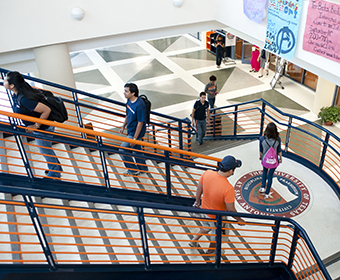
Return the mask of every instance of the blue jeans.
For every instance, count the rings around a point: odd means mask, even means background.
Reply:
[[[202,144],[203,143],[203,139],[206,133],[206,119],[202,120],[196,120],[196,124],[197,132],[198,133],[197,137],[199,144]]]
[[[35,141],[38,146],[39,152],[43,155],[47,163],[47,164],[49,171],[47,175],[47,176],[52,177],[60,178],[62,173],[58,172],[54,172],[54,170],[57,171],[63,171],[63,170],[57,157],[55,153],[52,148],[52,141],[47,140],[43,139],[37,139],[36,137]],[[48,137],[52,138],[54,136],[52,135],[39,132],[33,132],[34,135],[45,135],[43,136]],[[51,126],[44,131],[49,132],[54,132],[55,127]]]
[[[125,167],[128,168],[128,172],[133,173],[137,172],[138,170],[141,171],[148,171],[148,167],[146,165],[145,167],[146,162],[144,159],[137,157],[134,158],[130,156],[124,155],[120,155],[122,159],[124,162]],[[121,147],[123,147],[132,148],[137,150],[141,150],[141,146],[140,145],[136,145],[132,147],[130,147],[130,143],[126,142],[122,142]],[[119,149],[119,151],[130,152],[131,154],[130,150],[123,149]],[[140,152],[134,151],[132,151],[132,154],[137,154]],[[133,136],[128,135],[127,137],[130,139],[133,139]],[[138,138],[137,140],[142,141],[142,138]],[[143,164],[145,164],[144,165],[140,165]]]
[[[208,100],[210,107],[210,108],[214,108],[215,101],[215,97],[213,98],[209,98],[208,96]]]
[[[268,169],[264,167],[263,166],[262,183],[262,188],[266,188],[265,194],[269,194],[272,184],[273,176],[276,168],[272,169]],[[267,185],[267,189],[266,186],[266,184]],[[266,183],[267,181],[267,184]]]

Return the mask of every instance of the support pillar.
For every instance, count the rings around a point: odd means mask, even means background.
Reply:
[[[48,81],[60,84],[66,86],[70,87],[75,88],[75,83],[71,61],[67,44],[58,44],[54,45],[41,47],[34,49],[35,57],[39,73],[39,78]],[[57,91],[54,88],[53,91]]]

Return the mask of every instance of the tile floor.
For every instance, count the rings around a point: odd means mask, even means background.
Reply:
[[[260,79],[258,73],[249,73],[250,66],[236,60],[236,64],[222,65],[222,69],[217,69],[215,63],[215,56],[204,49],[199,41],[189,35],[183,35],[174,37],[133,43],[127,45],[111,46],[100,49],[94,49],[70,54],[77,88],[101,96],[109,97],[124,102],[123,87],[126,82],[133,82],[138,85],[141,94],[146,94],[152,103],[152,110],[180,118],[189,117],[193,104],[199,93],[203,91],[210,75],[215,75],[217,79],[218,91],[216,106],[222,106],[237,103],[262,97],[284,112],[291,113],[312,121],[317,121],[317,116],[311,112],[315,96],[313,91],[285,77],[281,79],[285,89],[278,88],[272,89],[269,84],[274,72]],[[305,228],[323,260],[328,260],[331,256],[338,262],[330,262],[327,267],[333,278],[340,277],[340,202],[338,198],[322,179],[303,166],[286,158],[277,170],[299,178],[308,189],[310,197],[310,203],[303,213],[293,218]],[[221,158],[227,154],[232,154],[244,161],[243,167],[237,171],[230,181],[234,184],[247,173],[262,169],[258,159],[257,142],[250,142],[241,146],[218,152],[211,155]],[[340,136],[340,125],[335,125],[329,129],[336,134]],[[240,205],[236,204],[238,211],[247,212]]]

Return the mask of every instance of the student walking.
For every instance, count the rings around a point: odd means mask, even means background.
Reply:
[[[259,147],[260,153],[259,158],[263,166],[262,183],[260,190],[259,189],[260,193],[265,194],[265,199],[268,199],[270,196],[270,191],[272,184],[273,176],[276,169],[279,163],[282,163],[282,159],[281,140],[275,123],[271,122],[267,126],[264,132],[264,135],[259,138],[260,143]],[[267,153],[271,147],[275,150],[274,157],[265,162],[266,158],[270,158]]]
[[[220,163],[218,171],[208,170],[201,176],[198,185],[196,195],[196,200],[193,206],[203,209],[218,210],[222,211],[237,212],[234,204],[235,200],[235,190],[228,180],[228,178],[234,174],[235,169],[241,167],[242,163],[240,160],[236,160],[233,156],[227,155],[229,156],[224,157]],[[199,240],[203,234],[206,234],[213,230],[208,227],[216,228],[215,222],[211,221],[212,222],[206,221],[208,222],[203,222],[203,226],[188,245],[192,247],[196,247]],[[215,240],[210,240],[210,246],[206,253],[209,254],[214,254],[216,245]],[[204,218],[213,219],[217,218],[213,215],[204,215]],[[240,223],[245,222],[241,217],[233,217]]]
[[[210,124],[210,120],[209,104],[206,100],[206,95],[205,91],[200,93],[200,97],[195,103],[192,112],[192,126],[196,127],[197,133],[197,137],[199,145],[203,145],[203,139],[205,135],[206,131],[206,125],[208,120],[208,125]]]
[[[14,100],[13,111],[16,113],[47,120],[52,110],[46,105],[38,101],[43,99],[41,91],[33,88],[27,83],[19,72],[8,72],[8,73],[4,80],[4,87],[14,93],[13,100]],[[54,178],[60,178],[63,170],[61,165],[55,153],[52,148],[52,141],[43,139],[36,138],[35,140],[38,147],[39,151],[44,157],[48,165],[47,176]],[[54,127],[37,123],[33,123],[28,121],[22,121],[26,127],[26,132],[31,133],[37,136],[42,135],[46,137],[53,138],[52,134],[41,133],[44,132],[54,132]]]
[[[214,108],[215,101],[217,93],[217,87],[216,80],[217,80],[216,76],[212,75],[209,79],[210,82],[205,86],[205,90],[204,91],[207,95],[208,96],[208,100],[210,107],[210,108]]]
[[[139,96],[139,90],[136,84],[131,83],[127,83],[124,87],[124,94],[127,99],[126,108],[126,117],[122,126],[119,132],[121,135],[127,127],[127,138],[142,141],[142,137],[145,135],[146,129],[147,110],[144,102]],[[121,157],[124,162],[125,167],[129,169],[123,174],[126,176],[133,175],[137,175],[141,172],[148,172],[148,166],[146,166],[146,162],[143,158],[135,157],[133,160],[133,157],[125,155],[121,155]],[[121,147],[132,148],[136,150],[141,150],[141,146],[126,142],[121,143]],[[129,150],[124,149],[120,149],[120,151],[129,152]],[[137,154],[137,151],[133,151],[132,154]]]

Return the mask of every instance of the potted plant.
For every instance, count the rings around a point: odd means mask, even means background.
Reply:
[[[321,108],[319,113],[318,115],[321,119],[325,125],[332,125],[332,124],[337,122],[340,117],[340,106],[325,106]]]

